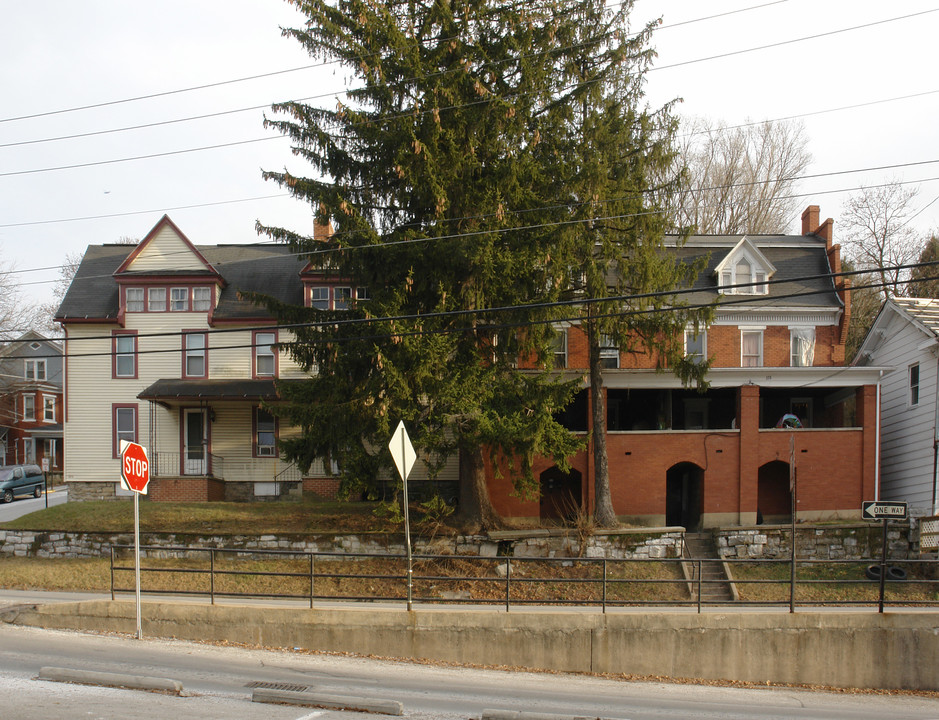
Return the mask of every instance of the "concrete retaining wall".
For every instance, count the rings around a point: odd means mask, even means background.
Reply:
[[[925,613],[712,613],[700,614],[678,613],[495,612],[491,610],[355,608],[303,610],[299,609],[144,603],[142,614],[143,635],[200,641],[244,643],[275,648],[291,648],[562,671],[850,687],[939,691],[939,632],[936,615]],[[7,610],[3,619],[17,624],[65,629],[134,633],[136,623],[133,601],[98,601]]]
[[[883,538],[883,529],[881,523],[859,523],[843,525],[815,526],[796,525],[797,557],[804,559],[833,560],[862,560],[880,557]],[[791,552],[791,525],[728,528],[713,531],[720,556],[725,559],[789,559]],[[905,522],[892,522],[888,529],[888,557],[894,559],[910,559],[918,554],[918,534],[915,519]]]

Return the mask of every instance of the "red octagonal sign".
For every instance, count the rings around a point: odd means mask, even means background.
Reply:
[[[137,443],[127,443],[124,447],[121,454],[121,476],[128,488],[139,493],[146,494],[146,490],[150,477],[148,456],[145,448]]]

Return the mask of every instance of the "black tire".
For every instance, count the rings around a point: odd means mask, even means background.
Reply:
[[[869,565],[865,570],[865,576],[870,580],[879,581],[881,576],[881,569],[880,565],[873,564],[875,565]]]
[[[11,503],[14,499],[14,495],[12,490],[9,489],[3,492],[2,499],[3,503]]]
[[[33,492],[33,496],[38,499],[38,498],[42,497],[42,486],[38,485],[36,487],[35,485]]]
[[[889,581],[904,581],[908,578],[907,572],[904,568],[896,566],[888,566],[886,578]]]

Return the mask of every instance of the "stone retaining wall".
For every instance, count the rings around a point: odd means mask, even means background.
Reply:
[[[532,536],[519,537],[459,536],[415,539],[413,549],[416,554],[451,554],[490,557],[503,556],[522,557],[599,557],[639,559],[679,557],[682,545],[682,531],[653,533],[645,530],[590,537],[582,553],[580,539],[575,535],[538,531]],[[141,545],[164,547],[193,547],[351,554],[405,554],[404,536],[383,534],[260,535],[210,535],[145,533],[141,535]],[[18,530],[0,530],[0,555],[48,557],[99,557],[108,555],[111,545],[133,545],[133,535],[128,533],[74,533]]]
[[[796,553],[798,558],[826,560],[862,560],[881,557],[883,537],[883,529],[880,523],[861,523],[852,525],[824,526],[796,526]],[[714,535],[720,556],[724,559],[789,559],[791,555],[791,525],[728,528],[715,531]],[[918,534],[915,530],[915,521],[891,523],[888,529],[888,558],[902,560],[918,555]]]
[[[684,531],[680,528],[624,530],[609,534],[582,536],[558,530],[537,530],[522,532],[494,532],[486,536],[468,535],[413,539],[413,551],[417,554],[448,554],[490,557],[501,556],[535,558],[572,557],[626,559],[664,559],[681,557]],[[404,535],[383,534],[256,535],[215,535],[144,533],[141,537],[141,545],[169,548],[175,547],[355,554],[405,554]],[[19,530],[0,530],[0,556],[73,557],[103,557],[112,545],[133,545],[131,533],[77,533]],[[878,525],[858,524],[854,525],[797,527],[797,556],[802,559],[831,559],[862,560],[881,557],[882,528]],[[714,535],[720,556],[725,559],[789,559],[791,528],[785,525],[716,530]],[[918,556],[918,536],[911,524],[892,524],[888,533],[888,558],[909,559]]]

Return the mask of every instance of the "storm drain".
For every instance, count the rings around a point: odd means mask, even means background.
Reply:
[[[246,688],[257,689],[265,689],[286,691],[293,692],[306,692],[310,690],[309,686],[305,685],[286,683],[276,683],[255,681],[245,685]]]

